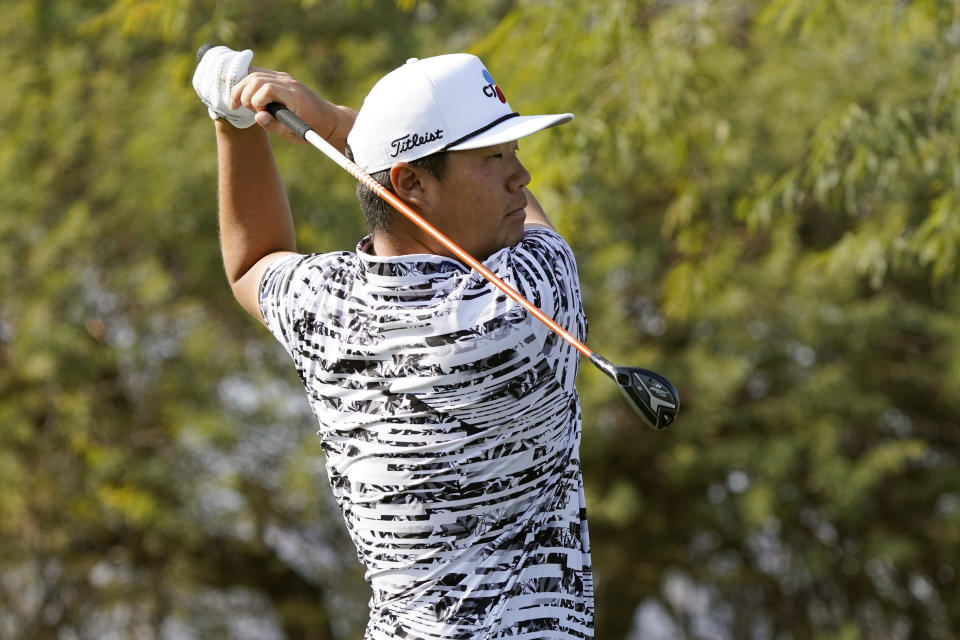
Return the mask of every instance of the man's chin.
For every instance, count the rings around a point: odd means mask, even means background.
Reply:
[[[511,248],[516,246],[522,241],[524,234],[525,229],[521,229],[518,233],[514,233],[509,236],[507,241],[504,246],[504,248],[510,247]]]

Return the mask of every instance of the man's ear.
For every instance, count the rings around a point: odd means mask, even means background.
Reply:
[[[430,209],[431,202],[430,191],[425,182],[427,176],[426,172],[405,162],[397,162],[390,170],[390,177],[395,193],[402,199],[412,206],[422,214],[427,213]]]

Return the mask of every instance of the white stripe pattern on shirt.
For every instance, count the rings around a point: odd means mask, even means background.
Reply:
[[[288,257],[273,263],[261,281],[260,306],[267,324],[293,358],[319,423],[329,480],[373,592],[365,640],[402,638],[427,640],[525,638],[556,640],[593,637],[593,588],[579,451],[581,432],[579,403],[574,385],[579,354],[499,290],[452,259],[428,255],[377,257],[364,252],[362,242],[357,251]],[[499,251],[485,261],[486,266],[581,340],[586,333],[575,263],[568,245],[553,230],[528,229],[519,245]]]

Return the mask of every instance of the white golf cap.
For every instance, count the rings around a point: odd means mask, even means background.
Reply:
[[[572,114],[560,114],[521,116],[511,109],[503,94],[479,58],[469,54],[457,53],[422,59],[411,58],[407,63],[384,76],[367,95],[348,138],[355,162],[368,173],[384,170],[401,161],[411,161],[440,151],[472,149],[504,143],[571,120]]]

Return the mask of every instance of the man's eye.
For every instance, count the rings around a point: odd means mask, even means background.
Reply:
[[[491,158],[502,159],[503,155],[502,153],[499,153],[488,156]]]

